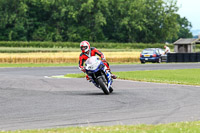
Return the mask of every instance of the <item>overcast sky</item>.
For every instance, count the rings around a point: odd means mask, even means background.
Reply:
[[[190,23],[191,21],[193,28],[192,26],[192,30],[196,30],[199,29],[200,31],[200,0],[177,0],[177,5],[179,8],[178,14],[182,15],[181,16],[181,17],[185,17],[187,18]]]

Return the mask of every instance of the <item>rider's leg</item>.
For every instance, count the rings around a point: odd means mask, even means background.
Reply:
[[[111,74],[111,76],[114,80],[115,78],[116,80],[117,76],[111,73],[111,69],[110,70],[109,63],[108,62],[104,62],[104,64],[107,68],[107,69]]]
[[[90,80],[89,76],[87,74],[86,76],[86,80]]]

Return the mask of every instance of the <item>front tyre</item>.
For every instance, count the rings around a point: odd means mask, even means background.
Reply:
[[[106,84],[104,83],[102,78],[98,78],[98,82],[101,88],[106,95],[109,95],[109,92]]]
[[[113,92],[113,88],[111,86],[109,89],[110,94],[111,93]]]

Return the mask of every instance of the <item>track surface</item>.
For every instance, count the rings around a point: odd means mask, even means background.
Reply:
[[[84,79],[65,79],[45,78],[45,76],[62,75],[69,73],[78,73],[80,72],[77,67],[50,67],[46,68],[0,68],[0,130],[34,129],[39,128],[48,128],[57,127],[76,126],[99,125],[135,124],[139,124],[143,123],[148,124],[153,124],[174,122],[181,121],[189,121],[200,120],[200,87],[180,85],[176,85],[152,83],[139,82],[119,80],[115,80],[113,84],[114,92],[108,96],[103,94],[102,91],[96,88]],[[129,65],[111,66],[113,71],[124,71],[145,70],[168,69],[196,68],[200,68],[200,64],[196,63],[192,64],[156,64],[134,65]]]

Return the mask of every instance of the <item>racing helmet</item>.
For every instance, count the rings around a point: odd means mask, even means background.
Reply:
[[[89,52],[90,46],[90,45],[88,41],[83,41],[80,43],[80,47],[83,53],[87,52],[88,50]]]

